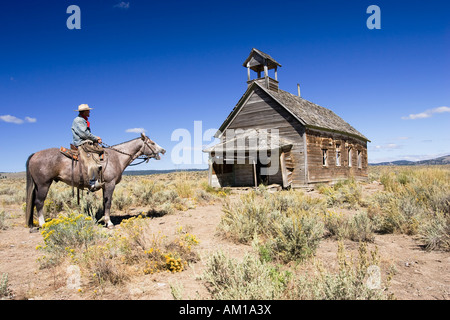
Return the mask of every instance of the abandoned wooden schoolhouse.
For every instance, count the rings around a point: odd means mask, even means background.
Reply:
[[[358,180],[366,180],[368,173],[367,138],[332,111],[302,98],[298,86],[298,96],[279,89],[278,68],[282,66],[269,55],[253,48],[242,66],[247,68],[248,74],[247,89],[234,108],[222,124],[215,136],[221,142],[203,151],[209,153],[209,184],[214,187],[237,187],[278,184],[284,188],[295,188],[308,187],[318,183],[327,183],[352,177]],[[252,70],[258,75],[255,79],[251,79]],[[273,70],[274,77],[269,77],[269,70]]]

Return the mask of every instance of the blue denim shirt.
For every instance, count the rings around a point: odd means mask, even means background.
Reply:
[[[73,136],[73,143],[76,147],[77,146],[81,145],[85,140],[90,140],[94,142],[98,140],[99,138],[92,134],[90,129],[87,125],[87,123],[85,119],[80,116],[77,116],[73,121],[72,128],[71,128]]]

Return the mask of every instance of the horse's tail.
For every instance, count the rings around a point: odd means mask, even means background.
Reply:
[[[28,157],[28,158],[26,162],[26,205],[25,218],[25,222],[31,229],[33,226],[33,215],[35,204],[36,191],[35,193],[36,186],[31,174],[29,166],[29,162],[34,153]]]

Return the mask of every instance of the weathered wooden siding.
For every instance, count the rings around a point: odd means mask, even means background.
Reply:
[[[305,148],[303,134],[304,136],[305,129],[298,120],[293,117],[285,108],[281,106],[262,90],[257,87],[244,104],[239,112],[231,122],[227,129],[278,129],[280,138],[284,138],[293,142],[293,146],[290,153],[291,161],[294,165],[294,169],[292,172],[292,187],[305,185]]]
[[[266,77],[268,78],[260,78],[248,81],[247,82],[249,87],[253,82],[256,82],[262,86],[269,89],[270,90],[277,91],[278,93],[279,82],[276,80],[270,77]]]
[[[343,134],[318,130],[306,129],[307,153],[307,171],[308,183],[328,182],[353,177],[364,180],[367,179],[368,173],[367,148],[367,142],[359,139],[348,136]],[[336,145],[340,144],[341,156],[341,162],[339,167],[336,163]],[[327,165],[323,166],[322,155],[322,150],[327,150]],[[361,168],[358,168],[357,150],[361,152]],[[352,167],[349,166],[348,149],[352,149],[351,155],[352,159]]]

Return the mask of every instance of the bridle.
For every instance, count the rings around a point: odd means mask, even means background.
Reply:
[[[102,147],[110,149],[122,154],[126,155],[130,157],[130,159],[127,166],[134,166],[144,163],[142,162],[147,162],[153,157],[159,153],[157,152],[156,152],[155,148],[148,144],[148,141],[154,143],[150,138],[146,137],[145,137],[140,139],[144,141],[143,142],[142,146],[140,149],[137,153],[133,155],[115,148],[103,142],[101,143]],[[152,151],[152,152],[151,156],[143,154],[143,150],[144,150],[146,146]],[[143,161],[133,164],[131,163],[136,160],[138,159]]]

